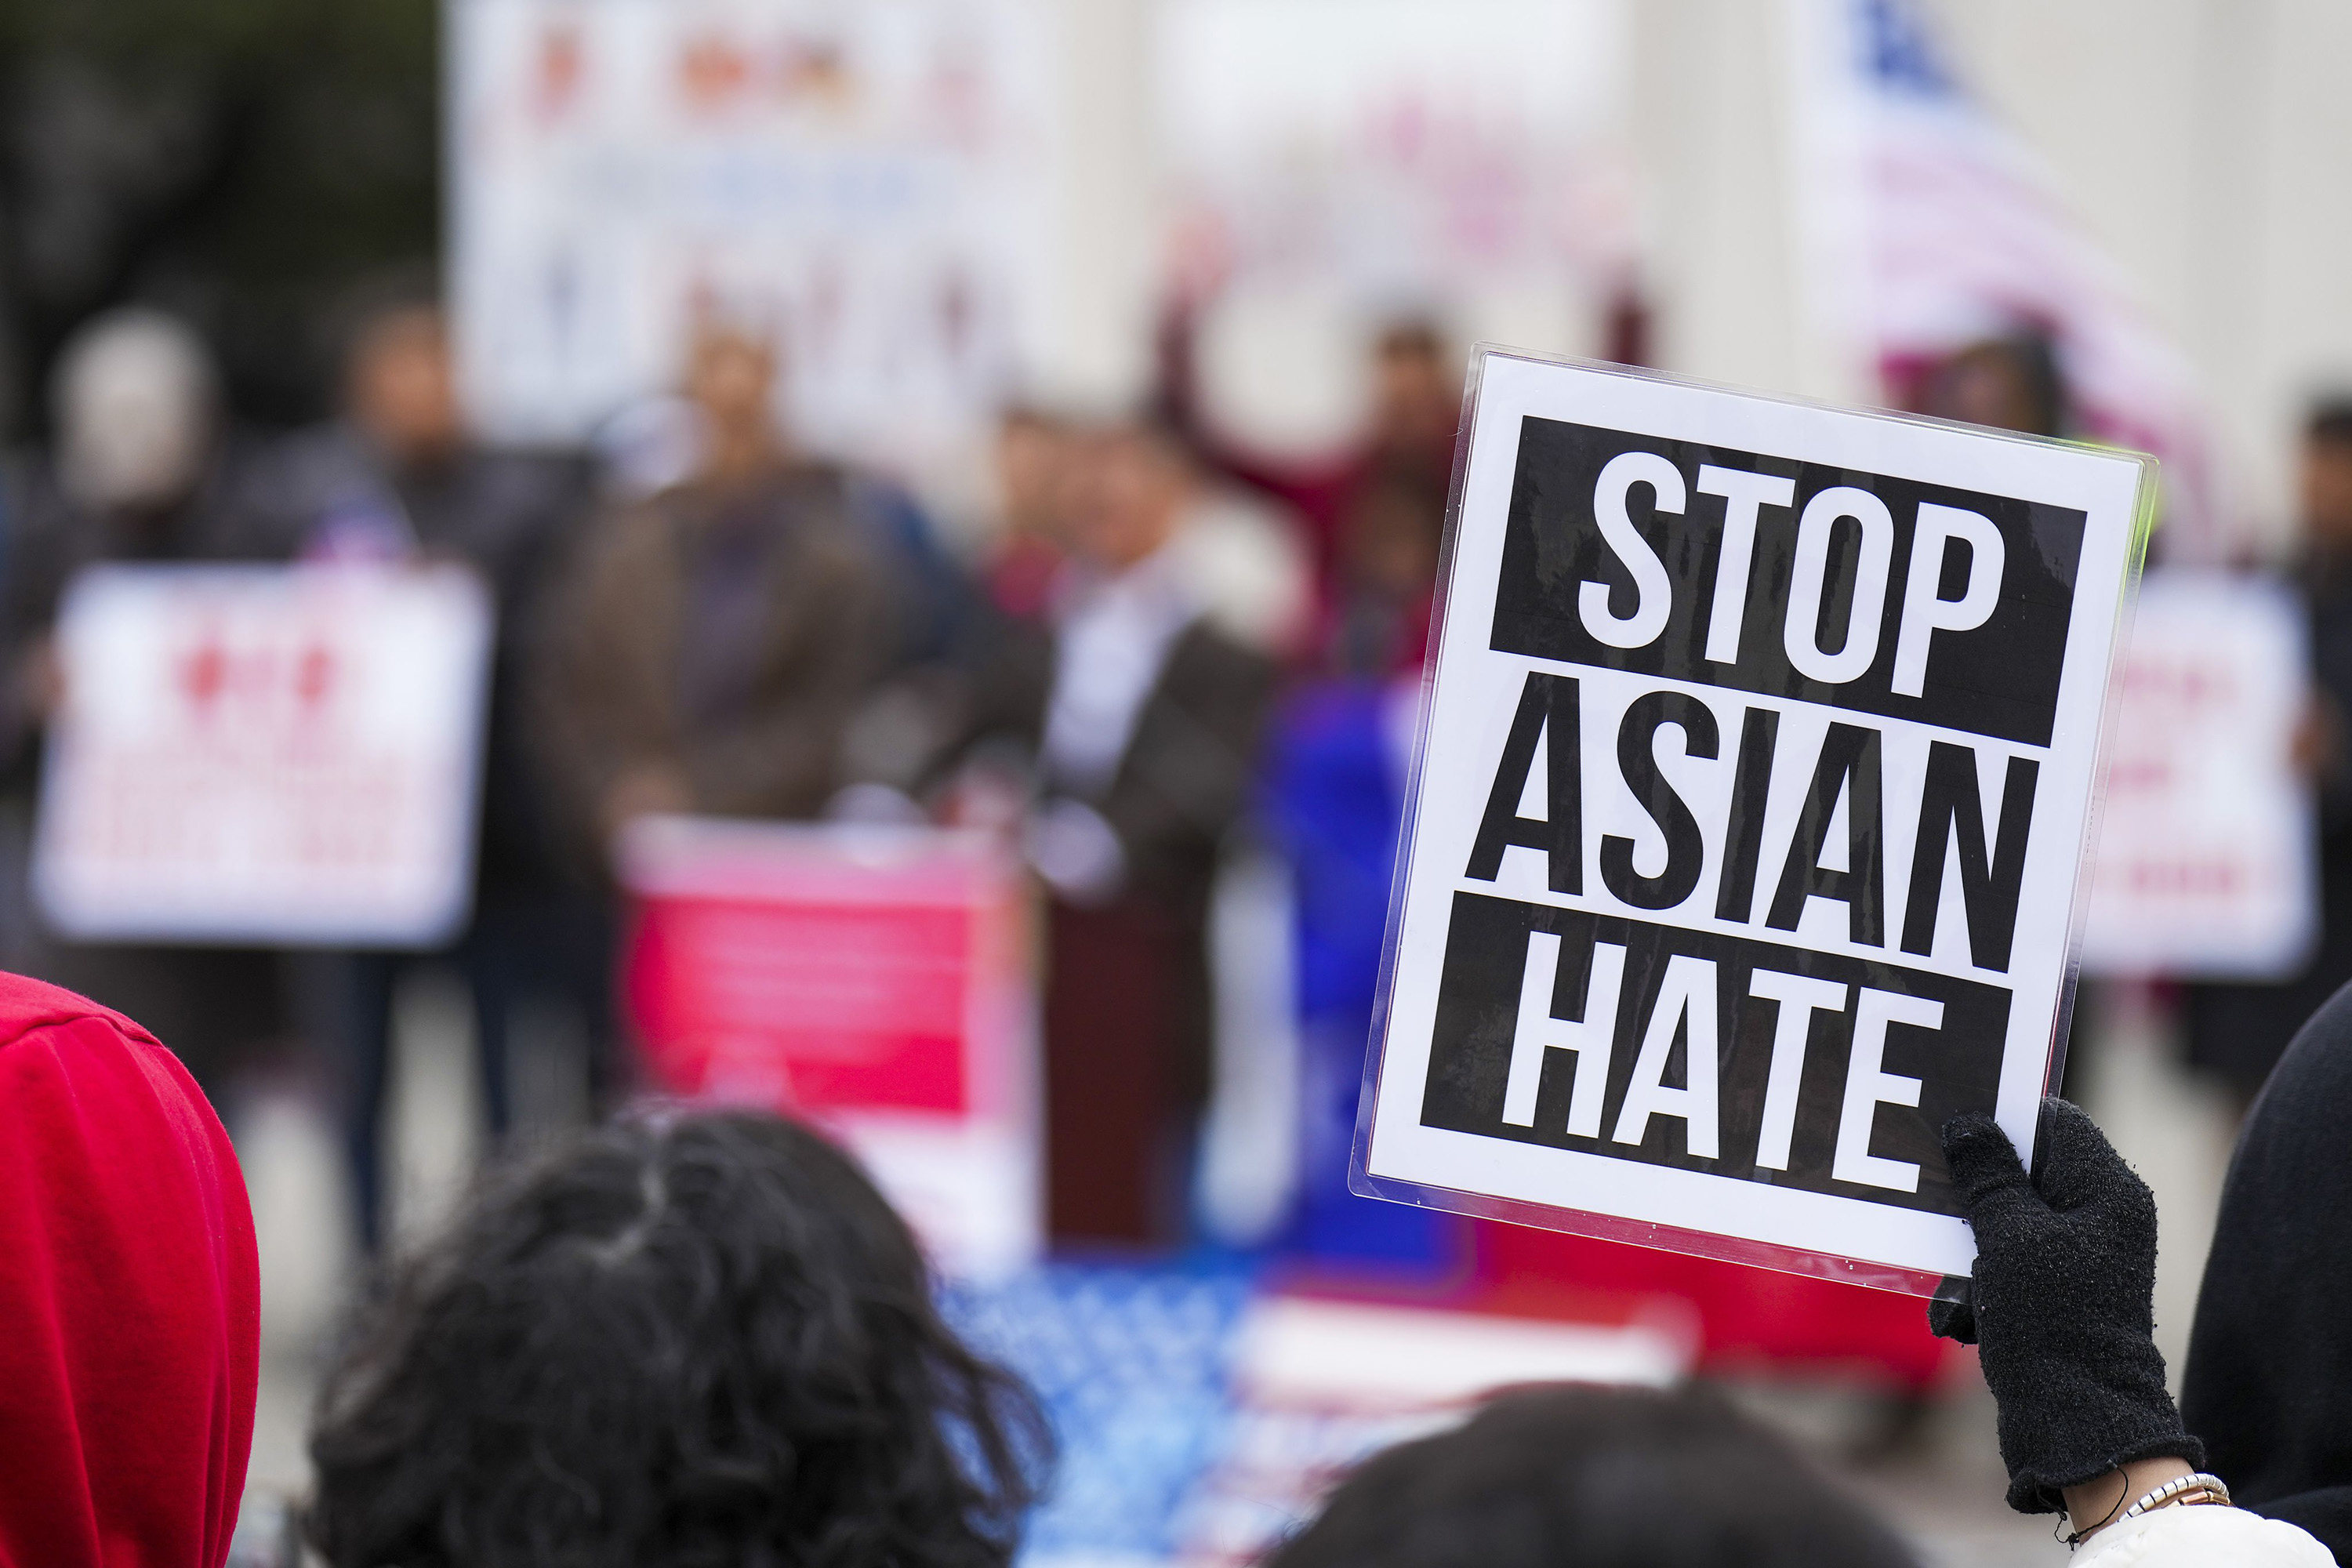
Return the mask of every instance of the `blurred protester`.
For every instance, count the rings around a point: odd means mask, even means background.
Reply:
[[[2166,1387],[2165,1363],[2152,1339],[2158,1213],[2151,1194],[2082,1110],[2063,1100],[2043,1100],[2032,1174],[1990,1115],[1964,1113],[1941,1130],[1955,1194],[1978,1245],[1970,1278],[1948,1280],[1928,1310],[1935,1331],[1978,1346],[1985,1379],[1996,1399],[1998,1436],[2013,1510],[2066,1516],[2069,1545],[2092,1544],[2076,1561],[2165,1568],[2328,1564],[2330,1552],[2296,1525],[2349,1519],[2342,1492],[2308,1492],[2352,1478],[2334,1400],[2345,1380],[2329,1358],[2345,1342],[2337,1323],[2345,1248],[2331,1242],[2341,1224],[2328,1187],[2342,1188],[2341,1139],[2328,1124],[2350,1101],[2338,1091],[2352,1085],[2337,1047],[2352,1023],[2352,1003],[2341,1003],[2332,1036],[2313,1047],[2334,1057],[2307,1083],[2315,1097],[2279,1106],[2283,1118],[2242,1146],[2225,1209],[2192,1346],[2191,1414],[2216,1416],[2232,1442],[2213,1451],[2221,1476],[2206,1472],[2207,1447],[2189,1432]],[[2252,1510],[2232,1506],[2231,1480],[2247,1487]]]
[[[1297,1199],[1282,1247],[1327,1262],[1377,1262],[1444,1270],[1461,1261],[1463,1224],[1436,1211],[1363,1201],[1348,1191],[1347,1173],[1386,931],[1386,914],[1419,711],[1420,683],[1430,634],[1446,499],[1444,476],[1412,463],[1382,463],[1367,471],[1341,519],[1325,676],[1293,693],[1274,720],[1260,816],[1291,870],[1301,1065]]]
[[[2067,435],[2072,421],[2068,395],[2052,339],[2036,331],[2011,336],[1990,340],[1963,348],[1931,368],[1923,382],[1919,411],[1935,416],[2044,437]]]
[[[1180,440],[1161,443],[1166,460],[1160,476],[1180,492],[1174,503],[1177,518],[1169,544],[1169,563],[1187,592],[1227,636],[1281,662],[1302,652],[1313,629],[1316,594],[1311,559],[1297,539],[1295,524],[1276,506],[1205,473]],[[1004,533],[985,575],[999,613],[1034,623],[1047,616],[1072,549],[1073,513],[1104,456],[1117,448],[1100,431],[1027,409],[1014,408],[1000,426],[997,466],[1004,511]]]
[[[554,609],[539,710],[575,826],[601,867],[617,835],[635,816],[667,811],[803,820],[819,816],[853,776],[845,754],[853,725],[887,677],[942,629],[922,620],[898,518],[877,519],[869,486],[850,471],[791,452],[781,435],[774,407],[775,352],[761,338],[715,326],[698,336],[686,382],[701,429],[698,468],[689,480],[604,518]]]
[[[1297,1204],[1278,1244],[1286,1252],[1328,1263],[1374,1263],[1444,1272],[1462,1260],[1464,1222],[1442,1211],[1366,1200],[1349,1192],[1348,1173],[1387,931],[1387,916],[1419,712],[1419,669],[1388,681],[1361,677],[1319,681],[1286,700],[1273,722],[1259,816],[1291,872],[1300,1066]]]
[[[1318,1517],[1273,1554],[1267,1568],[1905,1568],[1917,1561],[1901,1541],[1776,1437],[1711,1393],[1565,1386],[1507,1394],[1491,1402],[1463,1427],[1385,1450],[1363,1464],[1330,1496]]]
[[[1014,405],[1000,414],[994,446],[993,463],[1000,523],[982,574],[990,605],[1000,615],[1023,622],[1041,621],[1049,609],[1051,595],[1069,550],[1069,517],[1084,440],[1068,421],[1036,406]]]
[[[1179,309],[1169,315],[1161,330],[1161,399],[1167,417],[1209,467],[1281,502],[1304,521],[1318,582],[1328,595],[1339,580],[1352,518],[1374,488],[1402,480],[1444,496],[1449,487],[1463,394],[1462,376],[1437,325],[1423,319],[1400,319],[1380,331],[1371,343],[1371,397],[1366,429],[1347,450],[1313,460],[1288,462],[1250,451],[1215,429],[1200,395],[1193,341],[1198,323],[1192,309]]]
[[[1208,1087],[1207,907],[1221,847],[1246,804],[1275,670],[1271,659],[1222,629],[1178,543],[1194,492],[1187,455],[1162,430],[1138,423],[1094,436],[1069,523],[1072,558],[1057,584],[1047,624],[1012,630],[974,714],[967,756],[1014,752],[1032,760],[1038,797],[1028,828],[1029,856],[1048,888],[1048,970],[1044,1005],[1050,1226],[1056,1237],[1129,1241],[1168,1240],[1181,1232],[1192,1131]]]
[[[257,454],[227,427],[210,352],[189,326],[160,311],[130,307],[93,320],[65,348],[53,382],[55,455],[21,476],[0,599],[0,757],[15,807],[13,834],[21,840],[38,786],[38,742],[62,691],[51,636],[62,596],[76,574],[103,562],[181,563],[265,558],[277,549],[257,510]],[[287,1028],[284,984],[277,955],[260,950],[70,942],[41,931],[37,918],[15,963],[145,1020],[169,1041],[217,1103],[236,1067],[256,1047],[281,1037]]]
[[[1347,677],[1417,678],[1429,649],[1447,500],[1447,478],[1420,464],[1384,464],[1370,474],[1352,498],[1342,521],[1327,661],[1333,673]]]
[[[2251,1103],[2293,1037],[2352,975],[2352,395],[2322,401],[2310,411],[2305,425],[2301,459],[2302,550],[2293,574],[2309,616],[2310,655],[2315,694],[2305,748],[2317,786],[2319,933],[2312,955],[2300,975],[2273,984],[2204,984],[2189,990],[2189,1057],[2192,1064],[2216,1076],[2236,1093],[2242,1105]]]
[[[383,1226],[382,1152],[394,995],[402,975],[423,963],[451,962],[471,992],[486,1121],[493,1139],[506,1135],[513,1116],[509,1041],[517,1007],[542,1003],[566,1013],[580,1031],[585,1060],[579,1065],[593,1105],[611,1088],[610,918],[592,883],[570,874],[551,833],[543,761],[533,752],[523,683],[546,588],[587,507],[584,468],[562,458],[489,450],[472,437],[458,395],[447,323],[429,296],[389,300],[359,323],[345,358],[341,419],[288,439],[273,471],[272,506],[289,549],[312,560],[454,560],[478,569],[492,592],[498,617],[490,684],[472,922],[446,954],[359,953],[310,969],[323,1026],[341,1044],[346,1142],[363,1244],[373,1248]]]
[[[849,1159],[807,1130],[761,1115],[730,1114],[625,1121],[588,1134],[488,1190],[443,1241],[400,1269],[322,1386],[310,1447],[318,1483],[307,1532],[333,1568],[515,1568],[773,1563],[983,1568],[1010,1563],[1048,1445],[1042,1413],[1024,1386],[962,1345],[936,1314],[922,1259],[906,1226]]]
[[[2352,992],[2339,992],[2297,1036],[2252,1108],[2230,1167],[2193,1325],[2182,1388],[2182,1411],[2242,1505],[2269,1517],[2292,1521],[2323,1541],[2340,1561],[2352,1561],[2352,1436],[2345,1414],[2352,1405],[2352,1321],[2345,1308],[2352,1284],[2352,1163],[2346,1159],[2346,1124],[2352,1120]]]
[[[191,1078],[144,1028],[73,994],[19,976],[0,976],[0,1563],[31,1568],[220,1568],[229,1551],[244,1488],[257,1390],[259,1276],[252,1217],[233,1147]]]

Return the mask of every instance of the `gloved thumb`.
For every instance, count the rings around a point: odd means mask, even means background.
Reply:
[[[1942,1130],[1942,1141],[1957,1199],[1983,1247],[1987,1226],[2009,1216],[2043,1209],[2047,1206],[2036,1193],[2011,1140],[1990,1115],[1969,1111],[1951,1119]]]

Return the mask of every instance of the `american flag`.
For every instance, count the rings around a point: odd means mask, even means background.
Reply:
[[[2204,414],[2188,361],[2143,306],[2131,282],[2068,210],[2043,164],[1958,79],[1911,0],[1797,0],[1800,130],[1816,309],[1879,373],[1888,402],[1907,403],[1930,365],[1972,342],[2032,331],[2052,342],[2072,407],[2074,435],[2155,454],[2162,465],[2166,549],[2172,558],[2210,558],[2223,552],[2230,521],[2218,507]]]

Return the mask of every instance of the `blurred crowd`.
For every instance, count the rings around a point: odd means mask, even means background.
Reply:
[[[738,322],[703,321],[672,396],[614,422],[612,439],[578,452],[496,450],[465,419],[446,318],[429,295],[389,295],[354,320],[342,356],[338,416],[311,429],[259,431],[226,405],[208,347],[184,321],[142,308],[97,317],[63,350],[54,376],[50,441],[11,463],[0,498],[0,746],[5,752],[10,888],[2,962],[117,1006],[169,1041],[235,1124],[241,1081],[291,1060],[313,1064],[341,1111],[361,1237],[373,1247],[383,1226],[383,1136],[396,993],[421,964],[452,968],[470,993],[488,1133],[501,1138],[515,1120],[510,1042],[519,1008],[561,1012],[593,1107],[625,1093],[630,1060],[614,1004],[617,841],[647,814],[979,824],[1008,836],[1037,875],[1047,937],[1043,1000],[1052,1229],[1061,1237],[1169,1242],[1186,1231],[1192,1131],[1210,1091],[1208,912],[1222,858],[1265,801],[1329,785],[1269,763],[1283,708],[1302,689],[1409,690],[1426,641],[1459,396],[1460,367],[1433,326],[1400,321],[1373,345],[1371,416],[1360,441],[1322,461],[1285,467],[1221,439],[1197,405],[1186,320],[1171,321],[1160,391],[1142,406],[1105,413],[1022,405],[1004,411],[993,438],[994,518],[948,529],[893,479],[807,452],[778,419],[779,344]],[[471,919],[445,952],[332,952],[71,942],[47,930],[23,883],[44,731],[62,690],[51,631],[68,583],[96,563],[463,562],[487,581],[498,611]],[[1346,911],[1375,944],[1410,706],[1368,759],[1373,795],[1349,845],[1371,902]],[[1293,802],[1297,827],[1322,832],[1314,801]]]
[[[1049,1232],[1059,1240],[1175,1243],[1194,1231],[1199,1126],[1215,1090],[1211,908],[1238,846],[1284,868],[1296,952],[1288,983],[1300,1096],[1294,1197],[1274,1226],[1307,1253],[1433,1260],[1454,1244],[1438,1215],[1352,1199],[1343,1183],[1435,592],[1462,365],[1429,321],[1394,321],[1368,342],[1364,426],[1347,447],[1305,461],[1254,452],[1202,406],[1189,310],[1165,318],[1154,392],[1140,406],[1107,412],[1013,404],[994,428],[992,516],[948,528],[894,479],[803,449],[778,416],[781,344],[740,322],[703,321],[672,395],[624,416],[589,450],[513,452],[484,444],[465,418],[447,321],[429,294],[395,294],[355,319],[343,353],[338,416],[310,429],[265,433],[238,419],[201,338],[170,315],[131,308],[89,321],[58,362],[47,446],[17,457],[0,492],[0,752],[5,758],[4,963],[118,1006],[171,1043],[232,1121],[247,1074],[298,1061],[327,1086],[343,1129],[359,1237],[372,1250],[384,1226],[383,1134],[398,987],[420,965],[454,969],[470,994],[488,1133],[501,1139],[516,1120],[511,1042],[520,1011],[560,1014],[591,1109],[615,1105],[632,1081],[625,1026],[614,1005],[617,841],[646,814],[975,825],[1004,835],[1034,871],[1043,910],[1042,1022]],[[445,952],[333,952],[75,943],[47,931],[24,884],[43,731],[61,690],[50,633],[66,584],[97,562],[464,562],[492,589],[497,618],[471,921]],[[2185,994],[2191,1056],[2249,1098],[2295,1029],[2352,971],[2352,824],[2347,826],[2352,405],[2317,407],[2306,431],[2304,552],[2292,569],[2312,607],[2317,698],[2305,752],[2323,789],[2323,938],[2306,973],[2284,985],[2202,987]],[[2066,395],[2047,343],[2027,337],[1979,344],[1929,370],[1915,390],[1921,411],[2043,435],[2067,432]]]
[[[1033,1396],[938,1317],[909,1234],[864,1175],[827,1143],[772,1117],[622,1110],[635,1072],[618,1001],[621,847],[634,823],[667,813],[805,823],[939,824],[998,835],[1032,873],[1042,949],[1037,977],[1047,1232],[1057,1245],[1172,1247],[1204,1226],[1203,1129],[1233,1059],[1220,890],[1237,863],[1275,864],[1283,883],[1286,982],[1273,1024],[1295,1042],[1296,1131],[1280,1209],[1247,1238],[1322,1265],[1416,1268],[1425,1281],[1475,1254],[1496,1308],[1514,1281],[1680,1296],[1701,1320],[1701,1365],[1730,1351],[1870,1363],[1915,1409],[1948,1363],[1916,1302],[1352,1197],[1346,1188],[1437,592],[1463,366],[1425,321],[1392,322],[1367,342],[1365,424],[1344,449],[1280,459],[1235,440],[1204,408],[1192,365],[1196,322],[1170,314],[1142,405],[1107,412],[1019,404],[993,432],[992,515],[947,527],[893,476],[827,458],[779,421],[780,354],[761,331],[705,321],[673,394],[583,451],[511,451],[468,426],[448,326],[435,300],[391,298],[356,321],[342,360],[339,414],[290,432],[250,428],[226,403],[205,345],[185,323],[147,309],[89,322],[60,357],[46,446],[16,458],[0,493],[1,965],[55,981],[136,1018],[236,1127],[257,1075],[311,1075],[341,1121],[355,1231],[371,1253],[387,1233],[388,1088],[407,978],[436,967],[463,982],[493,1148],[517,1123],[518,1020],[567,1018],[592,1123],[534,1163],[503,1162],[457,1224],[395,1260],[339,1350],[311,1426],[310,1542],[335,1563],[550,1561],[548,1542],[594,1539],[611,1552],[742,1540],[829,1542],[809,1560],[997,1563],[1008,1560],[1052,1441]],[[299,951],[67,942],[25,885],[45,733],[69,678],[52,643],[62,594],[97,563],[463,563],[488,585],[497,608],[471,916],[443,952]],[[2345,1527],[2314,1399],[2283,1392],[2270,1324],[2329,1300],[2336,1263],[2297,1264],[2256,1293],[2231,1282],[2283,1258],[2238,1256],[2273,1222],[2307,1226],[2325,1110],[2344,1089],[2272,1094],[2235,1175],[2190,1364],[2185,1431],[2150,1334],[2156,1218],[2147,1189],[2072,1106],[2055,1102],[2031,1180],[1990,1121],[1946,1131],[1980,1247],[1973,1299],[1938,1300],[1936,1329],[1983,1342],[2013,1502],[2074,1523],[2143,1490],[2164,1519],[2158,1562],[2317,1562],[2308,1537],[2248,1515],[2221,1523],[2208,1446],[2235,1481],[2326,1540]],[[1908,1550],[1706,1392],[1517,1394],[1429,1442],[1392,1450],[1337,1493],[1274,1562],[1903,1562]],[[2352,973],[2352,405],[2319,405],[2305,432],[2305,532],[2288,569],[2310,610],[2315,698],[2301,758],[2321,798],[2322,936],[2305,973],[2283,984],[2183,990],[2192,1058],[2251,1098],[2306,1018]],[[226,1184],[225,1142],[174,1152],[145,1102],[174,1080],[125,1069],[100,1092],[64,1082],[112,1058],[90,1049],[22,1100],[41,1178],[11,1187],[26,1205],[115,1149],[89,1224],[121,1222],[146,1239],[108,1255],[196,1282],[143,1325],[141,1377],[228,1355],[223,1324],[250,1311],[250,1236],[150,1201],[142,1160],[174,1203]],[[2061,436],[2066,393],[2046,343],[1984,342],[1932,367],[1914,399],[1923,412]],[[219,1488],[234,1424],[181,1458]],[[2338,1073],[2325,1026],[2299,1046],[2305,1075]],[[0,1007],[51,1018],[55,994],[0,987]],[[2103,1538],[2121,1561],[2158,1537],[2127,1518]],[[74,1307],[66,1338],[115,1321]]]

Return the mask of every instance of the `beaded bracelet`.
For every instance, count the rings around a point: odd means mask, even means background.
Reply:
[[[2230,1491],[2221,1478],[2203,1471],[2175,1479],[2149,1490],[2126,1510],[2120,1502],[2096,1523],[2062,1538],[2070,1550],[2077,1548],[2087,1536],[2120,1519],[2126,1520],[2168,1506],[2232,1506]]]
[[[2200,1472],[2176,1479],[2150,1490],[2123,1513],[2123,1518],[2129,1519],[2168,1505],[2200,1502],[2231,1506],[2231,1497],[2225,1483],[2212,1474]]]

